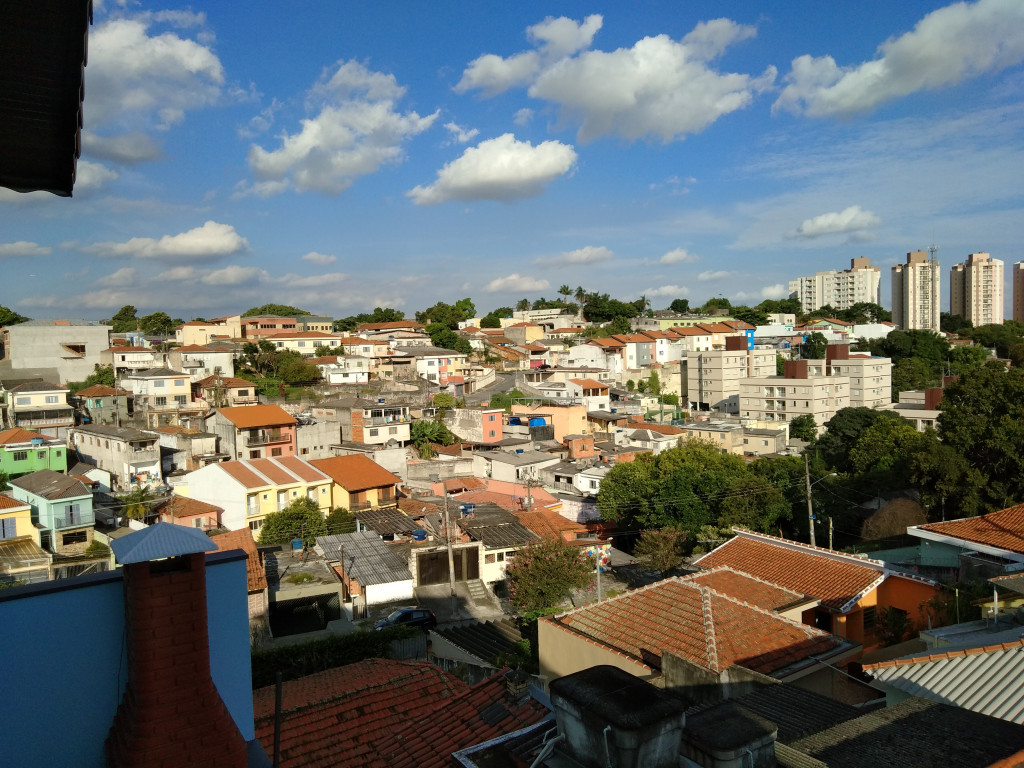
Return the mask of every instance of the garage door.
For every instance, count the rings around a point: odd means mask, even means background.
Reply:
[[[425,586],[448,583],[449,575],[447,552],[443,550],[436,552],[417,553],[417,586]],[[453,554],[456,581],[479,580],[479,550],[477,546],[454,549]]]

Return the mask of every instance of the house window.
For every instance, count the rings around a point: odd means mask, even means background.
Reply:
[[[46,451],[37,451],[37,458],[40,459],[45,459],[46,457]]]
[[[16,405],[27,405],[31,404],[31,397],[16,397]]]
[[[176,395],[174,398],[176,405],[185,405],[187,402],[187,396],[183,395]]]
[[[249,391],[247,390],[238,390],[237,397],[244,398],[248,397],[249,395]]]
[[[184,379],[177,379],[173,382],[175,387],[180,387],[184,386]]]
[[[263,520],[250,521],[248,525],[251,531],[258,531],[262,528],[263,524]]]
[[[865,634],[866,634],[875,630],[877,620],[876,611],[876,606],[868,606],[863,609],[863,629]]]
[[[8,518],[0,520],[0,539],[9,539],[17,537],[17,527],[15,518]]]
[[[491,564],[495,563],[495,554],[485,554],[484,560],[485,564]]]
[[[45,398],[45,402],[48,404],[55,404],[59,402],[58,396],[54,395],[47,395]]]
[[[276,447],[271,449],[271,455],[272,457],[281,456],[282,454],[282,450],[280,447]]]
[[[389,430],[389,434],[397,434],[397,427],[390,427]]]
[[[93,407],[100,408],[104,408],[102,399],[97,399],[93,401],[94,405]]]
[[[499,552],[497,553],[496,554],[496,558],[497,562],[504,562],[504,553],[500,552]]]
[[[153,382],[153,386],[158,388],[162,388],[166,386],[166,381],[164,380],[156,380]]]
[[[379,430],[374,428],[369,430],[369,434],[371,437],[378,436]]]
[[[62,546],[69,546],[69,545],[85,543],[88,541],[88,531],[83,530],[63,534],[62,539]]]
[[[167,406],[167,400],[166,396],[158,396],[154,398],[154,406]]]
[[[13,456],[13,460],[17,462],[18,461],[23,461],[27,460],[28,456],[28,451],[15,451]]]
[[[489,437],[496,437],[496,431],[494,430],[490,430],[489,433]]]
[[[258,450],[251,450],[249,453],[249,459],[256,459],[260,458],[260,451]]]

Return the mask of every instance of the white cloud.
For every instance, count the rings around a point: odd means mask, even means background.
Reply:
[[[534,260],[536,264],[547,266],[556,266],[571,265],[592,264],[610,260],[614,257],[614,252],[603,246],[585,246],[585,247],[562,253],[554,257]]]
[[[326,266],[333,263],[337,260],[336,256],[319,253],[314,251],[306,254],[301,257],[302,260],[321,266]]]
[[[35,242],[23,241],[18,241],[11,243],[0,243],[0,258],[45,256],[51,253],[52,249],[47,246],[41,246]]]
[[[439,171],[435,182],[427,187],[418,186],[406,193],[419,205],[431,205],[453,200],[465,201],[492,200],[507,202],[537,196],[543,193],[545,186],[574,167],[577,156],[573,148],[557,141],[545,141],[534,147],[529,141],[517,141],[512,133],[507,133],[499,137],[483,141],[475,147],[467,148],[459,158],[447,164]]]
[[[85,69],[87,99],[90,123],[104,127],[137,129],[146,127],[165,128],[184,119],[186,111],[215,103],[220,96],[224,78],[223,65],[208,44],[167,32],[149,35],[152,23],[169,22],[177,28],[203,22],[202,16],[192,15],[189,23],[185,25],[183,15],[172,18],[166,14],[142,14],[133,18],[115,18],[100,24],[89,34],[89,66]]]
[[[486,293],[537,291],[548,289],[551,285],[547,280],[535,278],[514,273],[507,276],[494,279],[487,284],[484,289]]]
[[[912,31],[879,45],[877,58],[854,67],[840,67],[831,56],[813,57],[805,55],[793,60],[783,91],[773,106],[773,112],[782,109],[815,117],[844,116],[873,111],[879,104],[922,90],[931,90],[958,83],[986,72],[998,71],[1024,60],[1024,5],[1018,0],[980,0],[975,3],[958,2],[929,13],[917,23]]]
[[[216,286],[235,286],[248,283],[258,282],[268,277],[268,273],[261,268],[253,266],[245,267],[237,265],[230,265],[221,269],[209,272],[202,277],[202,282],[207,285]]]
[[[701,282],[720,280],[731,276],[733,273],[727,270],[709,270],[701,272],[697,277],[697,280]]]
[[[479,130],[474,128],[470,129],[463,128],[454,122],[449,122],[443,126],[452,134],[452,141],[462,144],[470,141],[479,134]]]
[[[118,270],[111,274],[101,278],[98,282],[104,285],[119,286],[127,286],[135,283],[136,275],[136,270],[131,267],[126,267]]]
[[[100,164],[79,160],[77,164],[75,186],[74,192],[78,193],[97,189],[118,178],[119,173]]]
[[[180,281],[193,280],[197,278],[199,274],[195,268],[190,266],[183,266],[170,269],[161,273],[157,276],[159,281]]]
[[[803,221],[792,235],[798,238],[814,238],[826,235],[842,233],[855,232],[879,225],[881,221],[877,215],[870,211],[862,210],[857,204],[838,212],[825,213]]]
[[[659,263],[664,264],[693,263],[699,261],[699,256],[689,252],[685,249],[681,248],[676,248],[666,253],[659,259]]]
[[[350,278],[344,273],[328,273],[316,275],[304,276],[290,273],[273,280],[282,284],[290,288],[317,288],[329,285],[336,285],[345,282]]]
[[[103,242],[82,248],[86,252],[111,257],[132,257],[144,259],[160,259],[174,261],[198,261],[229,256],[249,249],[247,240],[239,235],[232,226],[208,221],[201,226],[177,235],[166,235],[160,238],[135,237],[125,242]]]
[[[269,151],[255,144],[251,145],[247,160],[258,181],[250,191],[264,196],[279,193],[289,186],[300,192],[313,190],[324,194],[338,194],[350,186],[357,177],[376,172],[383,164],[399,162],[403,158],[402,141],[431,127],[439,112],[421,118],[416,112],[398,113],[394,103],[405,94],[393,75],[370,71],[357,61],[342,62],[332,75],[326,69],[308,95],[311,108],[320,110],[315,117],[303,120],[299,133],[280,135],[280,148]]]
[[[275,118],[275,114],[282,108],[282,104],[278,99],[274,98],[270,105],[261,110],[259,114],[250,118],[249,123],[237,129],[238,135],[243,138],[252,138],[257,135],[267,131],[273,125]]]
[[[111,137],[98,136],[90,131],[82,131],[83,150],[90,156],[123,164],[130,165],[160,159],[163,155],[163,151],[158,142],[142,131],[135,131]]]
[[[519,126],[526,126],[531,122],[535,112],[529,108],[522,108],[517,110],[513,118],[514,123]]]
[[[701,131],[723,115],[748,106],[755,95],[771,87],[777,73],[773,66],[757,77],[745,74],[721,73],[710,64],[732,44],[756,36],[756,29],[724,18],[700,23],[679,42],[665,35],[640,39],[632,47],[606,51],[587,50],[601,24],[601,16],[592,16],[580,25],[567,19],[547,20],[528,31],[536,49],[504,59],[494,55],[481,56],[468,66],[456,91],[479,90],[490,96],[513,87],[527,87],[529,96],[557,105],[564,120],[579,123],[578,137],[585,141],[609,134],[632,140],[653,136],[667,143]]]
[[[788,297],[788,289],[781,284],[773,284],[775,285],[766,286],[757,291],[750,292],[740,291],[734,294],[733,298],[740,302],[759,301],[769,299],[780,299]]]
[[[681,297],[689,295],[689,289],[683,286],[671,285],[666,285],[656,288],[649,288],[641,293],[648,298],[669,296],[676,297]]]

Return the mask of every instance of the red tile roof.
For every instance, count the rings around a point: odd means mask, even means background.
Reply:
[[[194,383],[201,388],[221,386],[228,388],[251,387],[255,387],[254,382],[244,379],[227,376],[210,375]]]
[[[659,434],[671,436],[685,434],[686,430],[675,426],[639,421],[635,422],[630,422],[628,426],[634,426],[638,429],[645,429]]]
[[[970,542],[984,545],[1017,553],[1024,554],[1024,503],[981,516],[915,526],[915,528]]]
[[[356,454],[309,461],[313,466],[328,475],[339,485],[349,492],[385,487],[392,487],[401,482],[401,479],[364,455]]]
[[[725,566],[717,566],[712,569],[687,576],[683,579],[766,610],[775,611],[803,602],[816,599],[765,581]]]
[[[34,439],[52,440],[54,438],[49,438],[39,433],[18,427],[14,427],[0,433],[0,445],[9,444],[26,443]]]
[[[563,533],[568,532],[574,534],[587,532],[587,527],[567,518],[556,512],[547,509],[535,508],[529,511],[518,509],[512,510],[517,519],[527,528],[540,537],[551,536],[562,537]]]
[[[452,752],[499,737],[537,723],[548,714],[548,710],[531,697],[516,705],[505,699],[505,683],[503,674],[499,673],[473,687],[443,707],[443,717],[439,710],[410,723],[401,725],[375,744],[380,763],[395,768],[446,768],[452,765]]]
[[[279,406],[275,405],[253,405],[249,406],[228,407],[220,408],[218,412],[240,429],[269,426],[288,425],[296,424],[296,420]]]
[[[399,732],[410,723],[433,713],[436,721],[444,723],[445,718],[436,716],[456,697],[469,691],[465,683],[428,662],[372,659],[325,671],[284,683],[282,689],[281,767],[285,768],[316,765],[353,766],[381,765],[376,745]],[[255,733],[269,754],[273,748],[275,689],[270,686],[254,691]]]
[[[227,551],[237,549],[243,550],[247,555],[246,569],[248,592],[258,592],[268,587],[264,566],[250,530],[244,528],[238,530],[216,535],[210,537],[220,551]]]
[[[211,516],[219,521],[223,508],[200,500],[177,495],[172,495],[171,497],[153,506],[151,513],[165,515],[170,519],[197,516]]]
[[[833,648],[840,642],[831,635],[679,578],[673,578],[545,620],[625,654],[655,669],[660,668],[662,653],[666,651],[717,673],[735,664],[767,674]]]
[[[264,337],[268,340],[281,339],[279,340],[294,339],[326,339],[334,340],[342,337],[338,334],[329,333],[317,331],[284,331],[278,333],[270,334]]]
[[[324,472],[320,471],[309,462],[298,457],[291,456],[289,457],[279,457],[275,460],[282,466],[306,482],[321,483],[329,479]]]
[[[76,397],[99,397],[126,396],[132,394],[126,390],[98,384],[81,390],[76,393]]]
[[[467,490],[481,489],[486,488],[486,482],[479,478],[449,478],[444,481],[445,490],[451,493]]]
[[[277,461],[269,458],[256,459],[246,460],[250,467],[266,477],[275,485],[285,485],[297,482],[296,478],[290,473],[285,470]]]
[[[23,502],[15,499],[0,492],[0,510],[22,509],[23,508],[30,509],[31,507],[27,502]]]
[[[825,606],[845,613],[852,609],[860,598],[879,585],[888,573],[881,561],[863,559],[831,550],[806,545],[766,535],[737,530],[737,536],[695,562],[703,567],[727,566],[773,584],[818,598]]]
[[[606,390],[610,389],[608,385],[593,379],[585,378],[574,378],[569,380],[570,382],[587,389],[592,389],[596,388]]]

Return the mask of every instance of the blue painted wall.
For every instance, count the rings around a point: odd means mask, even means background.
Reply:
[[[105,767],[103,746],[121,698],[127,675],[121,571],[0,591],[0,721],[5,725],[0,762],[5,768],[48,766]],[[237,553],[216,553],[207,557],[207,596],[212,678],[245,740],[254,738],[245,556]]]

